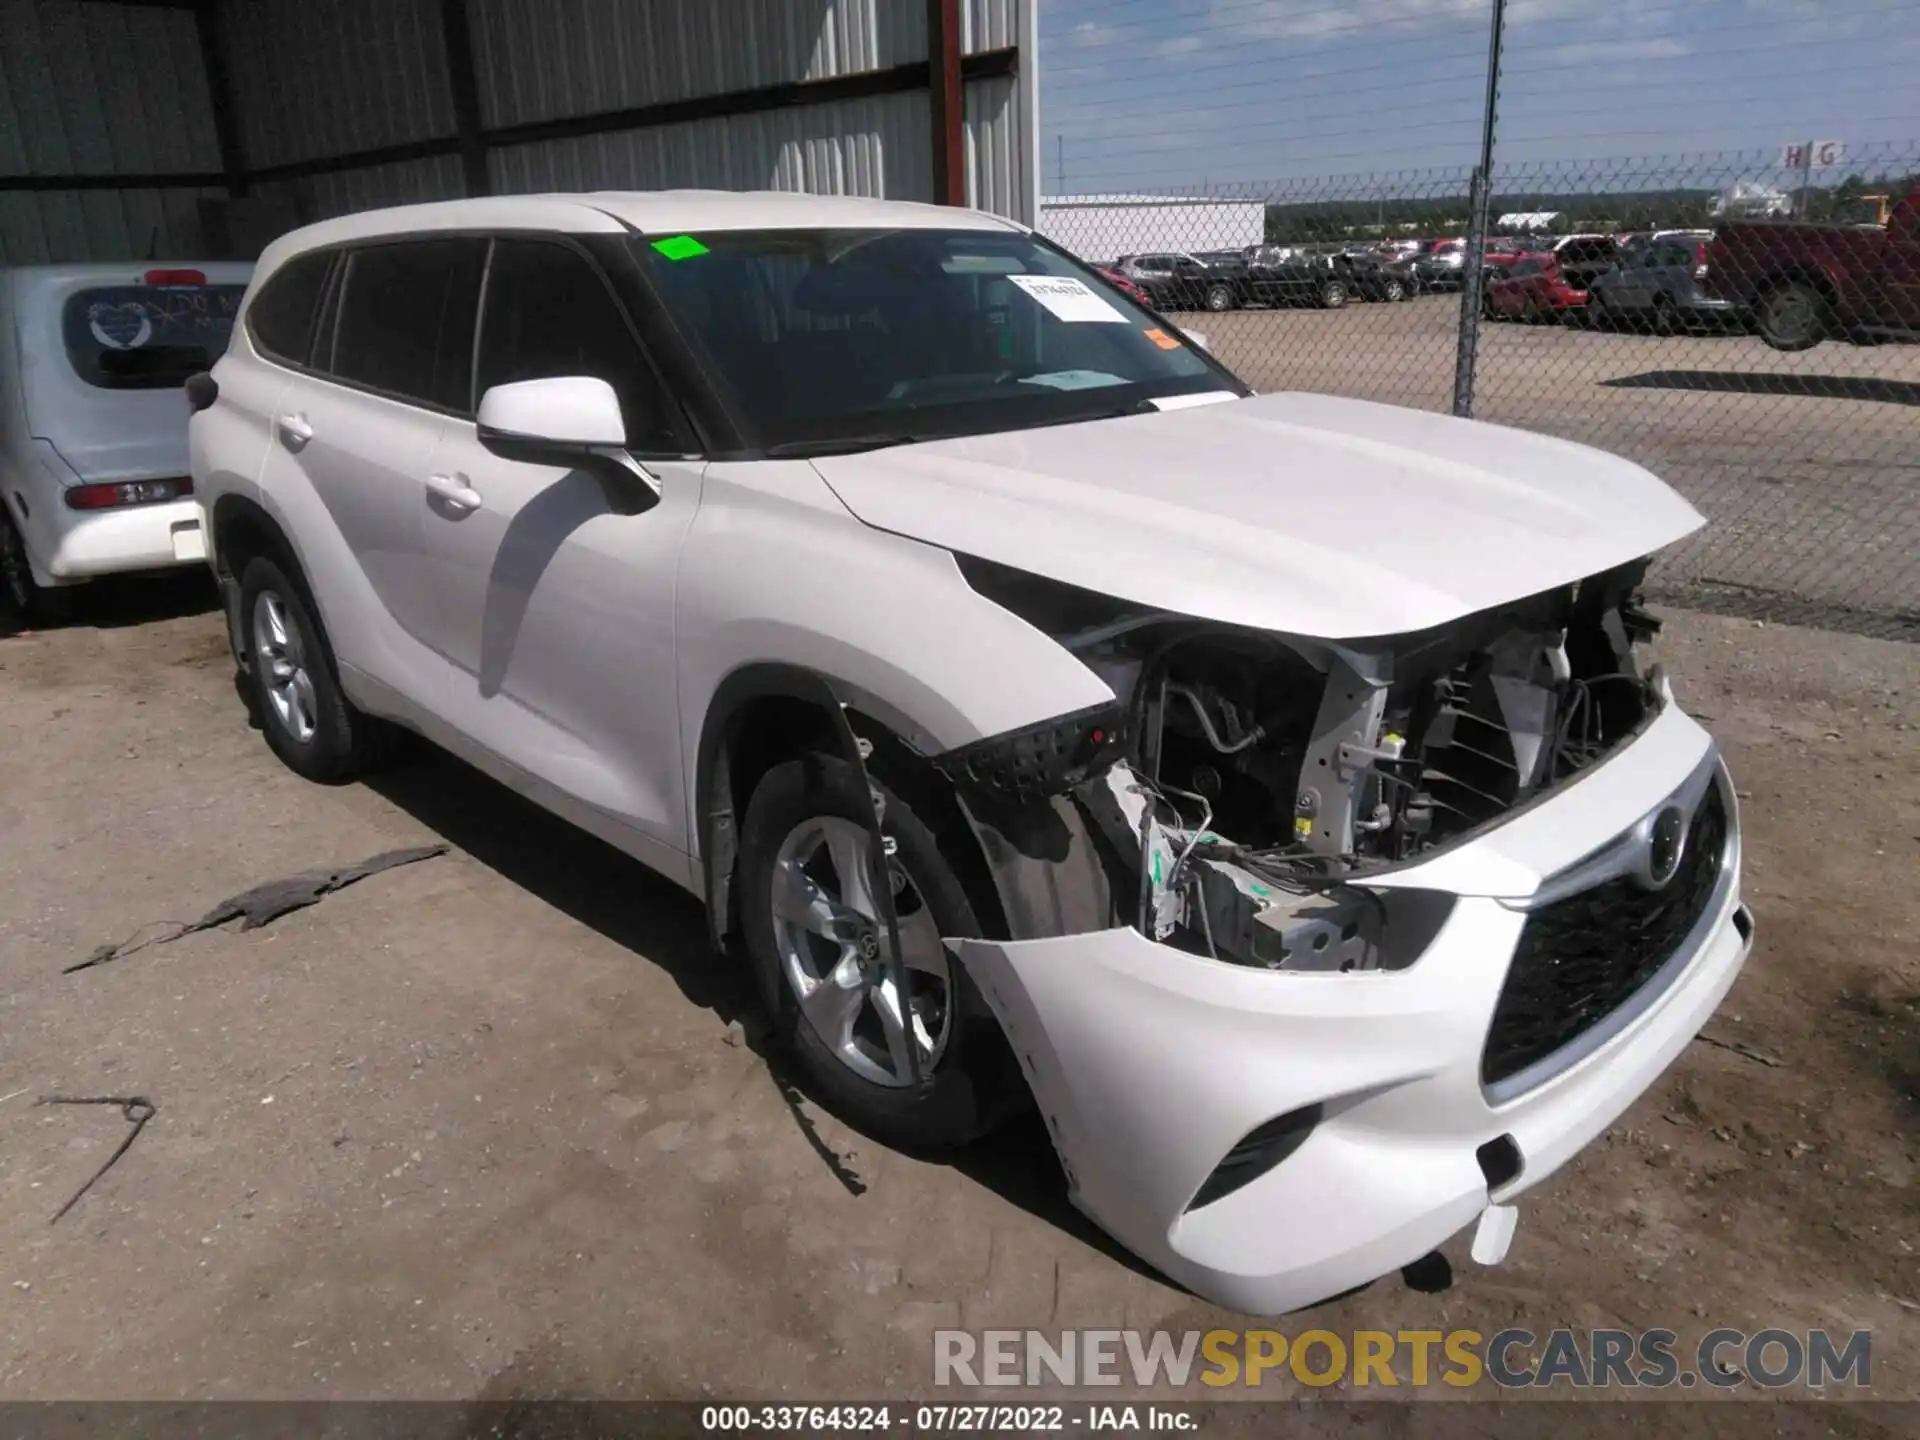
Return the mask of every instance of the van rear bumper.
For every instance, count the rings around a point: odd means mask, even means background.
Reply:
[[[47,524],[37,538],[52,541],[44,553],[32,554],[39,546],[28,545],[38,581],[53,584],[71,583],[106,574],[206,563],[207,549],[198,506],[190,496],[179,500],[107,511],[77,512],[57,504],[47,505]]]

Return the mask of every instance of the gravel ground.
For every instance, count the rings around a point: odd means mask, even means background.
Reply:
[[[1656,336],[1507,322],[1482,327],[1477,372],[1476,417],[1597,445],[1645,464],[1686,494],[1710,520],[1707,528],[1666,556],[1661,575],[1672,586],[1711,586],[1725,597],[1774,598],[1862,614],[1857,622],[1920,639],[1920,510],[1914,506],[1916,405],[1920,405],[1920,346],[1828,343],[1802,353],[1777,353],[1753,336],[1714,334]],[[1456,295],[1432,295],[1401,304],[1363,303],[1338,311],[1282,309],[1180,317],[1207,335],[1216,353],[1257,389],[1320,391],[1444,411],[1451,403],[1459,308]]]
[[[754,1049],[728,1042],[739,990],[705,952],[700,911],[685,895],[444,757],[421,753],[366,787],[313,788],[280,768],[242,718],[219,628],[197,584],[96,594],[75,629],[0,639],[0,1398],[704,1396],[874,1398],[929,1392],[932,1327],[1173,1327],[1243,1324],[1145,1273],[1073,1217],[1043,1138],[1027,1126],[945,1166],[907,1159],[854,1135],[783,1086]],[[1662,643],[1684,701],[1710,719],[1745,797],[1756,954],[1712,1031],[1781,1062],[1698,1044],[1608,1136],[1529,1198],[1508,1264],[1483,1271],[1455,1244],[1452,1289],[1418,1294],[1395,1277],[1314,1311],[1310,1322],[1333,1329],[1669,1325],[1688,1340],[1711,1326],[1874,1329],[1874,1394],[1920,1400],[1920,968],[1914,874],[1920,839],[1920,649],[1676,612]],[[95,949],[270,878],[441,839],[452,854],[373,878],[257,932],[206,932],[71,976],[59,970]],[[151,1096],[159,1112],[125,1156],[58,1225],[48,1220],[126,1133],[116,1112],[34,1106],[50,1093]],[[1828,1433],[1896,1435],[1895,1416],[1860,1406],[1826,1410]]]

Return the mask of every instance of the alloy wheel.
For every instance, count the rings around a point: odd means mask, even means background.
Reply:
[[[773,933],[781,971],[804,1019],[827,1050],[849,1070],[875,1084],[898,1089],[912,1083],[909,1044],[917,1049],[920,1074],[930,1073],[946,1047],[951,1028],[953,979],[938,927],[919,890],[897,857],[888,860],[903,963],[911,973],[911,1014],[903,1013],[900,994],[883,960],[884,938],[868,882],[871,839],[859,824],[838,816],[820,816],[797,824],[779,846],[771,872]]]
[[[1795,284],[1786,286],[1774,292],[1765,304],[1765,320],[1773,336],[1784,343],[1801,344],[1816,332],[1819,324],[1818,302],[1813,292],[1807,286]]]
[[[284,600],[274,591],[266,590],[259,593],[254,608],[253,629],[256,664],[261,667],[267,698],[274,717],[284,732],[301,745],[311,742],[317,727],[317,708],[303,640]]]

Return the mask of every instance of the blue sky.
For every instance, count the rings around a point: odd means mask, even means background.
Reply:
[[[1181,190],[1202,184],[1309,194],[1318,178],[1472,166],[1478,145],[1492,0],[1040,0],[1042,191],[1066,191]],[[1840,139],[1853,159],[1920,169],[1920,0],[1510,0],[1496,165],[1543,178],[1608,170],[1649,183],[1777,177],[1758,161],[1792,139]]]

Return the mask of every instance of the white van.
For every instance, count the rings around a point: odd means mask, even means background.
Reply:
[[[168,265],[133,263],[0,268],[0,547],[0,593],[23,615],[42,624],[62,618],[73,583],[103,574],[204,562],[206,550],[188,476],[186,379],[210,366],[225,350],[252,265],[243,263]]]

